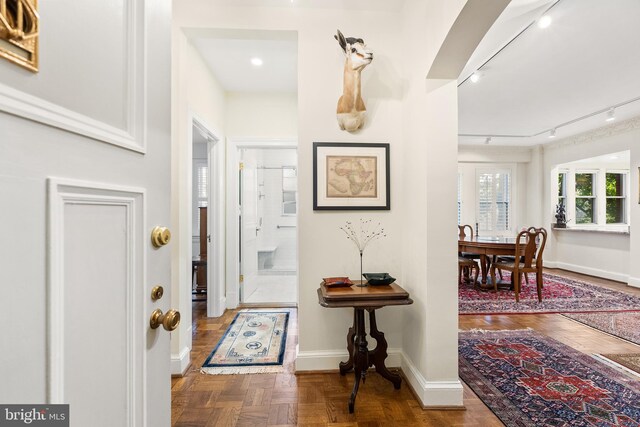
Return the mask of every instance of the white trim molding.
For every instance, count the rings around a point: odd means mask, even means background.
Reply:
[[[401,352],[401,368],[407,381],[424,409],[431,407],[463,408],[463,387],[460,380],[444,381],[427,381],[408,356],[403,352]]]
[[[627,281],[628,286],[634,287],[636,288],[640,288],[640,278],[636,278],[634,277],[628,276]]]
[[[80,135],[126,149],[142,153],[146,152],[145,122],[146,118],[146,101],[145,90],[146,84],[145,49],[144,36],[146,29],[146,1],[126,0],[123,18],[125,45],[124,56],[124,74],[125,88],[122,108],[125,113],[125,125],[123,129],[89,117],[28,93],[0,84],[0,111]]]
[[[545,150],[551,150],[569,146],[582,144],[632,131],[640,128],[640,116],[638,116],[627,120],[605,126],[562,139],[555,142],[546,144],[543,146]]]
[[[630,279],[628,275],[623,273],[605,270],[557,261],[550,261],[544,260],[545,267],[552,268],[556,268],[579,273],[621,282],[626,282]]]
[[[298,352],[295,363],[295,372],[317,371],[336,370],[340,362],[348,360],[348,354],[346,350],[320,350],[318,351],[306,351]],[[390,367],[401,367],[401,349],[389,348],[387,351],[388,357],[384,363]]]
[[[191,350],[189,347],[185,347],[177,354],[171,354],[171,374],[180,376],[184,375],[191,362],[190,355]]]
[[[142,425],[143,416],[140,404],[146,400],[142,373],[146,371],[144,339],[145,322],[143,293],[145,273],[144,244],[144,212],[145,190],[140,188],[55,178],[48,178],[48,222],[47,249],[49,254],[47,279],[48,283],[48,299],[47,380],[47,401],[54,404],[67,402],[65,391],[65,370],[74,368],[65,366],[65,333],[68,327],[65,318],[65,294],[66,288],[65,261],[65,216],[67,206],[114,206],[124,208],[126,213],[125,221],[126,257],[125,309],[127,326],[125,344],[126,348],[127,416],[128,426]]]

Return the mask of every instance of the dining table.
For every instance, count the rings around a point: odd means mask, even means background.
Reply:
[[[494,289],[492,281],[495,280],[488,277],[490,265],[499,255],[509,255],[514,256],[516,248],[516,237],[494,236],[466,236],[458,239],[458,251],[461,253],[471,253],[479,255],[480,259],[481,277],[481,283],[479,285],[481,289]],[[497,285],[506,285],[511,286],[510,283],[498,281]]]

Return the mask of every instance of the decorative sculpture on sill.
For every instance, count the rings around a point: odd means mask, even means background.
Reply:
[[[365,121],[366,109],[364,102],[361,95],[361,71],[373,61],[373,53],[365,47],[364,39],[349,37],[345,38],[341,32],[337,29],[337,34],[333,37],[338,41],[346,56],[344,71],[343,94],[338,100],[337,111],[337,118],[340,129],[350,132],[354,132],[362,127]]]
[[[5,42],[0,44],[0,57],[3,57],[34,72],[38,72],[38,46],[39,24],[39,16],[37,12],[37,0],[0,0],[0,40]]]
[[[566,228],[566,217],[564,204],[560,203],[556,205],[556,212],[555,216],[556,220],[555,228]]]

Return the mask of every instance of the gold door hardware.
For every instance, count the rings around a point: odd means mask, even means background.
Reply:
[[[151,240],[154,247],[158,248],[168,244],[171,238],[171,234],[168,228],[164,227],[157,226],[152,229],[151,235]]]
[[[161,286],[156,286],[152,288],[151,295],[151,299],[154,301],[161,299],[163,295],[164,291],[163,287]]]
[[[239,282],[243,282],[244,281],[244,277],[241,273],[241,275],[239,275]]]
[[[151,329],[157,329],[161,324],[166,331],[172,331],[176,329],[180,322],[180,314],[177,310],[171,309],[164,315],[161,309],[157,309],[152,312],[150,320],[150,325]]]

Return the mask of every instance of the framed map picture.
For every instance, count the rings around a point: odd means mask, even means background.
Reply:
[[[389,144],[383,143],[332,143],[314,142],[313,147],[313,175],[314,191],[313,196],[314,210],[390,210],[390,175]]]

